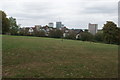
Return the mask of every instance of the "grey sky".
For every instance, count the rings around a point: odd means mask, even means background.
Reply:
[[[5,11],[8,15],[9,16],[15,17],[17,20],[18,24],[21,24],[21,26],[31,26],[29,27],[36,25],[45,25],[49,23],[50,22],[62,21],[68,28],[79,28],[83,29],[88,28],[88,23],[94,23],[99,24],[99,28],[102,28],[104,23],[109,20],[112,21],[114,21],[117,25],[118,13],[118,8],[117,10],[118,2],[120,0],[1,0],[0,3],[0,10],[1,10]]]

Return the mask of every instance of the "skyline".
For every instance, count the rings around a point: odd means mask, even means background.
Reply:
[[[64,0],[66,1],[62,0],[30,0],[32,1],[24,0],[3,0],[5,1],[1,1],[0,6],[0,10],[6,11],[5,12],[8,16],[8,17],[12,16],[12,17],[16,18],[18,24],[21,24],[21,26],[26,26],[43,25],[41,26],[46,25],[50,22],[54,22],[61,21],[67,27],[71,29],[72,28],[84,29],[88,28],[88,24],[90,23],[94,24],[98,24],[98,29],[101,29],[106,22],[107,21],[112,21],[116,23],[118,25],[118,5],[118,1],[120,0],[96,0],[98,1],[92,0]]]

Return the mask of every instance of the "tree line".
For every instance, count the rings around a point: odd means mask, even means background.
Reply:
[[[87,31],[89,30],[81,31],[80,30],[79,37],[77,39],[78,40],[86,41],[99,42],[110,44],[120,44],[120,28],[118,27],[117,26],[114,22],[110,21],[107,21],[105,25],[104,23],[103,29],[94,35],[92,35],[92,34]],[[46,37],[45,32],[43,31],[34,31],[34,33],[30,34],[27,33],[27,31],[25,32],[26,31],[22,31],[18,33],[19,29],[20,29],[20,25],[17,25],[16,20],[15,18],[11,17],[7,18],[7,16],[5,12],[4,11],[0,11],[0,15],[2,15],[2,17],[0,17],[0,20],[2,24],[2,34],[6,34],[10,33],[12,35],[22,35],[31,36],[29,35],[35,36],[42,37]],[[76,40],[76,35],[78,35],[73,31],[69,32],[69,35],[66,35],[66,37],[63,37],[64,32],[58,29],[54,30],[51,30],[48,35],[47,37],[56,38],[62,38]]]
[[[2,24],[2,32],[0,33],[5,34],[9,33],[13,34],[17,34],[17,32],[20,26],[18,24],[17,26],[16,19],[12,17],[7,18],[7,16],[5,12],[4,11],[0,11],[0,15],[2,15],[2,17],[0,17],[0,20]]]

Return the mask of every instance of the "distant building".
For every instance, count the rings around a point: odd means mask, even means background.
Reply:
[[[34,32],[33,28],[31,28],[33,27],[29,28],[28,32],[30,33]]]
[[[40,31],[40,28],[43,26],[39,25],[35,25],[35,29],[38,31]]]
[[[120,27],[120,0],[118,3],[118,27]]]
[[[79,39],[80,34],[77,34],[76,37],[76,39]]]
[[[88,30],[91,34],[95,35],[97,32],[98,24],[93,24],[89,23],[88,27],[89,29]]]
[[[62,26],[62,22],[56,22],[56,28],[61,28]]]
[[[49,23],[48,25],[49,27],[53,27],[55,25],[53,23]]]
[[[65,27],[63,23],[61,27]]]
[[[77,35],[78,34],[84,31],[81,29],[74,29],[74,31]]]

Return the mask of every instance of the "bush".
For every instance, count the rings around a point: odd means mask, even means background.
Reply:
[[[44,31],[35,31],[34,34],[34,36],[41,37],[45,37],[46,36]]]
[[[94,37],[95,41],[98,42],[103,42],[103,33],[96,33]]]
[[[69,39],[75,40],[76,38],[76,33],[75,32],[71,32],[67,35],[65,35],[67,36],[64,38]]]
[[[63,36],[63,32],[62,31],[57,29],[58,30],[51,30],[49,33],[49,37],[56,38],[61,38]]]
[[[84,32],[80,33],[79,39],[83,41],[93,41],[94,37],[91,33],[87,32]]]

